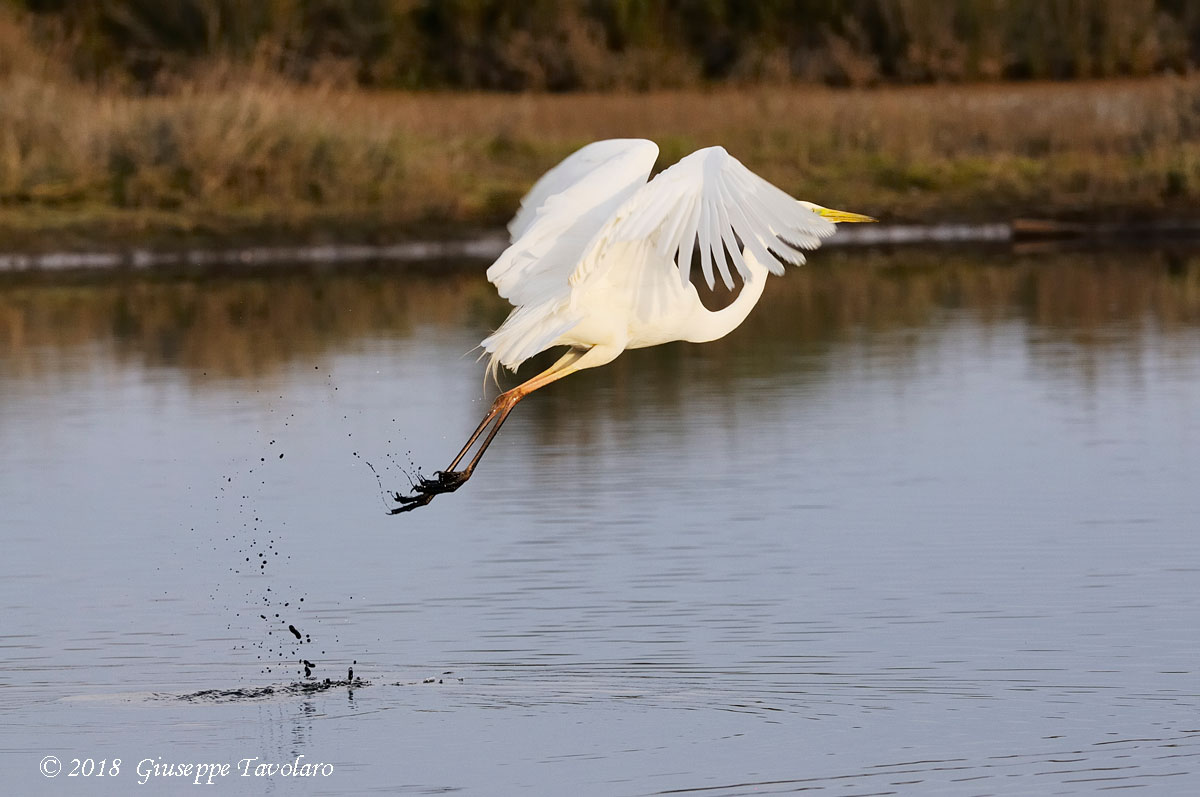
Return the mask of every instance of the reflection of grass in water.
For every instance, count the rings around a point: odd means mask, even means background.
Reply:
[[[45,350],[96,343],[154,366],[178,367],[219,377],[248,378],[263,375],[292,361],[350,347],[373,337],[408,337],[416,324],[452,329],[477,328],[480,338],[503,319],[508,307],[482,277],[482,265],[448,268],[440,276],[403,270],[266,276],[160,279],[125,277],[90,283],[33,282],[0,284],[0,354],[9,373],[35,373],[51,366]],[[951,250],[901,250],[897,253],[824,251],[809,265],[772,280],[759,308],[731,336],[702,347],[662,347],[647,354],[668,369],[681,358],[700,357],[716,363],[736,357],[743,367],[768,372],[800,347],[825,345],[867,332],[917,330],[939,320],[946,311],[965,310],[986,324],[1022,316],[1051,335],[1069,335],[1074,342],[1104,350],[1106,326],[1151,321],[1164,330],[1200,324],[1200,256],[1163,252],[1079,253],[1015,257],[1007,253],[982,254]],[[615,378],[627,378],[618,359]]]
[[[101,343],[114,348],[121,356],[136,357],[153,366],[177,366],[216,377],[256,377],[294,359],[314,355],[370,337],[406,337],[415,323],[455,327],[478,323],[482,329],[503,319],[502,303],[481,276],[452,269],[443,277],[373,273],[167,280],[131,278],[84,284],[42,284],[0,288],[0,354],[6,354],[12,367],[36,371],[39,347]]]

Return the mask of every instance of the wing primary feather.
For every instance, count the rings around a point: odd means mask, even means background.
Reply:
[[[687,284],[690,280],[690,276],[693,254],[696,244],[696,236],[700,213],[699,200],[694,197],[688,208],[687,219],[677,248],[676,261],[680,270],[683,284]]]
[[[805,255],[799,250],[793,247],[781,238],[776,238],[775,242],[769,247],[771,252],[778,258],[797,266],[804,265],[806,261]]]
[[[808,212],[799,206],[796,201],[785,195],[781,197],[770,185],[754,193],[754,200],[761,209],[761,213],[768,219],[776,234],[794,229],[798,226],[796,212]]]
[[[729,216],[735,231],[739,232],[739,236],[745,249],[749,251],[759,263],[775,274],[782,274],[783,270],[777,259],[770,254],[764,239],[764,226],[760,223],[754,223],[748,218],[741,205],[732,194],[728,188],[722,188]],[[748,275],[743,272],[743,277]]]
[[[752,223],[742,207],[742,201],[733,192],[732,186],[721,185],[721,198],[724,202],[726,211],[732,227],[742,244],[742,250],[750,252],[754,257],[773,271],[779,267],[775,265],[775,258],[770,257],[762,243],[762,237],[763,231],[760,224]],[[748,275],[749,269],[743,272],[742,277]],[[742,262],[744,266],[744,253]]]
[[[679,238],[683,227],[686,222],[686,213],[690,206],[691,197],[685,197],[685,201],[674,207],[667,219],[667,225],[659,231],[659,238],[655,245],[659,255],[664,258],[671,257],[677,250],[679,246]]]
[[[794,226],[770,204],[768,196],[764,196],[762,192],[755,190],[747,194],[747,200],[751,210],[771,231],[772,237],[778,238],[781,233]]]
[[[733,238],[733,233],[723,199],[718,192],[718,200],[714,204],[717,216],[717,230],[721,240],[714,252],[717,256],[717,265],[724,283],[728,290],[733,290],[734,285],[726,258],[726,249],[730,257],[734,259],[735,266],[743,277],[747,274],[747,270],[741,260],[740,250]]]
[[[713,214],[709,203],[701,199],[699,235],[701,266],[702,272],[707,285],[710,290],[715,288],[712,259],[712,240]]]

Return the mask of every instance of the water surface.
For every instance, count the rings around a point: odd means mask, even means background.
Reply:
[[[129,793],[139,761],[231,763],[220,793],[259,793],[298,788],[284,777],[239,777],[237,761],[331,763],[332,774],[303,780],[307,793],[772,794],[1088,794],[1119,786],[1175,795],[1200,790],[1200,536],[1200,257],[1182,251],[1013,255],[1007,251],[828,252],[773,284],[744,327],[718,343],[629,352],[610,366],[559,382],[520,405],[468,486],[412,514],[388,518],[371,462],[387,488],[403,488],[412,465],[443,466],[488,407],[472,348],[506,312],[474,264],[216,274],[9,279],[0,284],[0,746],[7,792]],[[72,759],[123,760],[116,776],[67,779]],[[349,669],[366,683],[323,690],[293,686],[345,678]],[[191,780],[153,776],[143,789],[183,791]],[[37,770],[48,754],[67,767],[52,781]]]

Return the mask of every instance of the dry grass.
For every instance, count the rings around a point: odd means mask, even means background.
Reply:
[[[72,82],[34,57],[0,61],[0,231],[13,247],[48,240],[59,246],[101,237],[138,239],[150,233],[249,235],[277,232],[398,239],[505,221],[532,180],[561,157],[590,139],[640,135],[660,142],[662,167],[701,145],[720,144],[791,193],[827,204],[865,211],[892,221],[997,219],[1018,215],[1114,217],[1194,213],[1200,194],[1200,78],[840,91],[812,88],[664,92],[630,95],[527,95],[375,93],[353,88],[301,87],[265,75],[215,72],[166,96],[138,97]]]

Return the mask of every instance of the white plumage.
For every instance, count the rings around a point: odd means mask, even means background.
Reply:
[[[470,439],[445,471],[417,482],[414,495],[396,494],[395,514],[426,505],[438,494],[455,490],[467,480],[512,408],[528,394],[575,371],[607,364],[625,350],[680,340],[702,342],[720,338],[739,326],[762,295],[768,273],[783,274],[783,262],[803,264],[803,250],[815,249],[840,221],[873,221],[868,217],[798,201],[756,175],[720,147],[701,149],[649,180],[659,149],[651,141],[617,138],[587,145],[545,174],[529,191],[509,227],[511,244],[487,271],[487,277],[515,308],[500,327],[482,342],[494,377],[501,365],[515,371],[525,360],[551,347],[568,346],[567,353],[547,370],[499,396]],[[721,310],[706,310],[689,278],[694,258],[711,290],[717,277],[732,291],[734,269],[743,281],[735,299]],[[455,470],[486,429],[488,433],[465,469]]]
[[[803,250],[814,249],[835,230],[834,222],[820,215],[824,208],[795,200],[748,169],[719,146],[696,151],[647,182],[659,150],[653,142],[635,138],[594,142],[570,156],[535,183],[510,226],[511,245],[488,270],[487,277],[516,308],[500,328],[482,342],[494,374],[500,364],[514,371],[527,358],[554,346],[603,347],[615,356],[622,350],[677,340],[710,341],[737,327],[759,297],[766,272],[783,274],[782,260],[799,265],[804,262]],[[695,250],[705,281],[712,288],[718,275],[727,288],[733,289],[732,264],[745,284],[733,305],[717,312],[705,309],[689,280]]]

